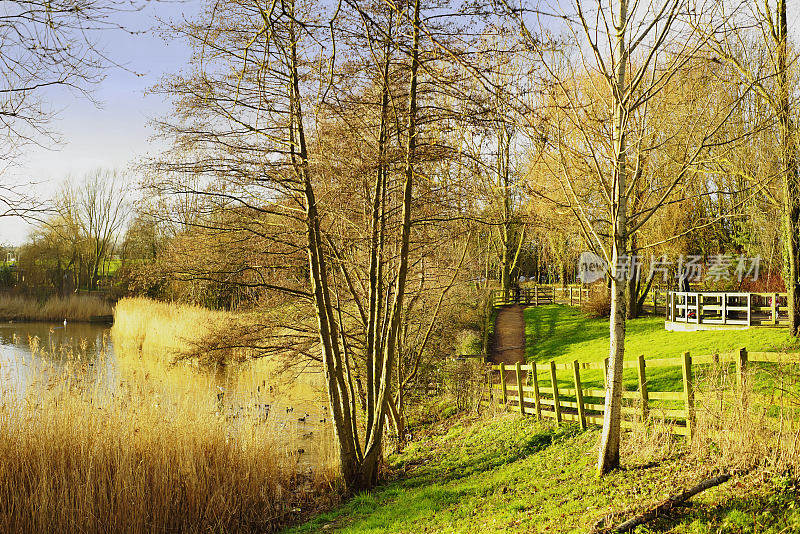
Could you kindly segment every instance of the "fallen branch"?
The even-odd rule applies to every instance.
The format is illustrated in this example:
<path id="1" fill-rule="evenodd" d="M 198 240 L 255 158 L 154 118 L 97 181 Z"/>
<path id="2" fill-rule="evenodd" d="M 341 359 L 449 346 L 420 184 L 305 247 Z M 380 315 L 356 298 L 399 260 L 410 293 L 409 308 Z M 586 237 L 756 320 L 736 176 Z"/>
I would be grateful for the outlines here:
<path id="1" fill-rule="evenodd" d="M 636 527 L 646 523 L 669 511 L 674 507 L 683 503 L 701 492 L 721 484 L 727 481 L 731 478 L 731 474 L 725 473 L 712 478 L 707 479 L 688 489 L 678 494 L 669 497 L 664 501 L 656 506 L 630 519 L 611 529 L 610 532 L 617 533 L 624 533 L 632 531 Z"/>

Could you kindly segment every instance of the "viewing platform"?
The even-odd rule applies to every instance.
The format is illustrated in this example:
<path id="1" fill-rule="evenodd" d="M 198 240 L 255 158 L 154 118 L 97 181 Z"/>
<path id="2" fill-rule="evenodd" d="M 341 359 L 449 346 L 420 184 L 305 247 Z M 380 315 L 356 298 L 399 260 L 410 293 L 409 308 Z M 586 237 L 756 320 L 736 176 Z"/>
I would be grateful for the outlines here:
<path id="1" fill-rule="evenodd" d="M 667 291 L 665 326 L 667 330 L 682 330 L 746 329 L 755 326 L 782 326 L 788 324 L 786 293 L 713 292 L 695 292 Z"/>

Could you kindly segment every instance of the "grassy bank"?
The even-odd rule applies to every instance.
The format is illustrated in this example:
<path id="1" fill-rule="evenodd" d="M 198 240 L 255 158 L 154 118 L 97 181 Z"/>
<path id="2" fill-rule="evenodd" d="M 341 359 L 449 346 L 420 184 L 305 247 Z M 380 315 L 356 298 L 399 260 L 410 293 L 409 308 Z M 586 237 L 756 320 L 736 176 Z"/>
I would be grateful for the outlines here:
<path id="1" fill-rule="evenodd" d="M 647 359 L 676 358 L 686 351 L 695 356 L 729 352 L 745 347 L 750 351 L 800 351 L 797 340 L 788 335 L 788 329 L 764 327 L 745 330 L 731 330 L 684 332 L 666 332 L 662 317 L 646 317 L 627 321 L 625 346 L 626 360 L 633 360 L 642 354 Z M 578 309 L 558 305 L 525 308 L 526 336 L 526 357 L 528 361 L 543 362 L 555 361 L 559 363 L 577 360 L 581 362 L 601 361 L 609 355 L 609 319 L 585 317 Z M 652 391 L 679 391 L 682 387 L 680 366 L 648 369 L 648 383 Z M 766 388 L 775 382 L 771 377 L 781 370 L 770 364 L 751 365 L 751 372 L 758 375 L 756 382 Z M 585 387 L 603 388 L 603 379 L 601 371 L 583 371 L 581 377 Z M 636 369 L 626 369 L 624 375 L 625 389 L 634 390 L 638 388 Z M 566 387 L 573 383 L 571 373 L 564 372 L 558 375 L 559 383 Z M 545 370 L 541 375 L 542 380 L 550 380 Z"/>
<path id="2" fill-rule="evenodd" d="M 628 460 L 625 468 L 599 480 L 594 473 L 598 432 L 548 426 L 511 415 L 489 421 L 481 420 L 456 424 L 443 434 L 417 442 L 404 453 L 391 459 L 391 467 L 397 479 L 369 494 L 360 495 L 334 511 L 319 516 L 311 522 L 286 531 L 293 534 L 332 531 L 347 533 L 412 533 L 435 532 L 474 533 L 487 532 L 552 533 L 587 532 L 599 524 L 615 524 L 709 475 L 710 466 L 699 463 L 677 444 L 656 447 L 639 436 L 626 434 L 625 453 Z M 795 502 L 799 494 L 790 479 L 777 478 L 764 484 L 743 477 L 701 494 L 693 505 L 639 532 L 731 533 L 752 532 L 793 532 L 800 524 L 800 511 L 787 504 Z"/>
<path id="3" fill-rule="evenodd" d="M 76 348 L 42 361 L 59 361 L 33 374 L 22 397 L 4 390 L 0 407 L 0 532 L 83 532 L 87 533 L 204 532 L 269 532 L 303 517 L 336 499 L 335 471 L 323 465 L 305 466 L 297 449 L 278 439 L 282 430 L 251 405 L 239 408 L 219 402 L 213 382 L 179 368 L 158 365 L 136 366 L 135 360 L 125 359 L 112 374 L 100 380 L 93 370 L 105 368 L 104 355 L 91 361 Z"/>
<path id="4" fill-rule="evenodd" d="M 107 316 L 113 314 L 113 309 L 107 301 L 93 296 L 71 295 L 67 297 L 52 297 L 44 301 L 16 296 L 0 296 L 0 321 L 32 321 L 61 322 L 65 320 L 80 322 L 88 321 L 94 316 Z"/>

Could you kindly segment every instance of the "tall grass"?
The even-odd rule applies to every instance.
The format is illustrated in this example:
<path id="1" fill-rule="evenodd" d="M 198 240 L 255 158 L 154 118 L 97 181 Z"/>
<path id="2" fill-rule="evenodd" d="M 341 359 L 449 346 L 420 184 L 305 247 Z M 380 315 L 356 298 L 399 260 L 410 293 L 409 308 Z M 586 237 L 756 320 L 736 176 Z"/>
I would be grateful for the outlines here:
<path id="1" fill-rule="evenodd" d="M 88 321 L 95 316 L 105 316 L 113 314 L 112 306 L 106 301 L 97 297 L 82 295 L 71 295 L 67 297 L 52 297 L 43 302 L 19 296 L 0 296 L 0 320 L 7 321 L 43 321 L 60 322 L 64 320 L 73 321 Z"/>
<path id="2" fill-rule="evenodd" d="M 173 379 L 183 370 L 154 365 L 146 369 L 122 366 L 107 385 L 99 386 L 92 369 L 104 368 L 102 361 L 87 362 L 79 353 L 67 351 L 65 363 L 38 369 L 23 394 L 3 390 L 0 400 L 0 532 L 270 532 L 335 500 L 335 472 L 323 463 L 310 470 L 300 467 L 298 450 L 276 440 L 276 429 L 256 410 L 225 410 L 206 384 L 184 373 L 182 381 Z"/>

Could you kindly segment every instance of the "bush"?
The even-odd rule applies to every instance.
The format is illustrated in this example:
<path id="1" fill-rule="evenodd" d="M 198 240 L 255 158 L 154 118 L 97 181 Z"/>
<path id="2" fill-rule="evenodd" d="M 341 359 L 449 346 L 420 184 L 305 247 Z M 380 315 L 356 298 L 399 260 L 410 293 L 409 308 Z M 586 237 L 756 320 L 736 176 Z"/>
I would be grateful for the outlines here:
<path id="1" fill-rule="evenodd" d="M 592 318 L 604 318 L 610 316 L 611 301 L 609 288 L 602 287 L 590 292 L 588 299 L 583 302 L 581 309 L 584 314 Z"/>

